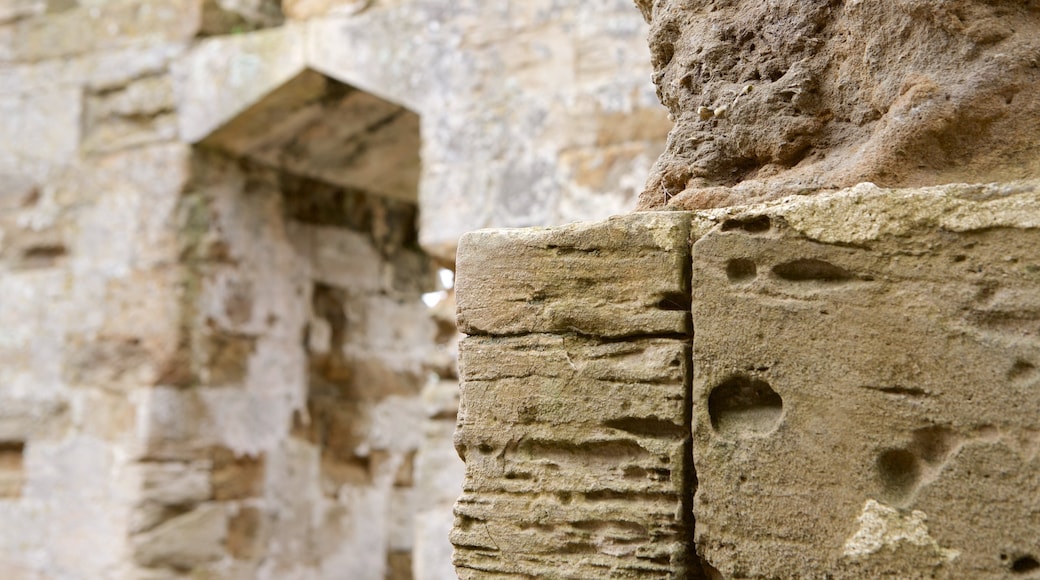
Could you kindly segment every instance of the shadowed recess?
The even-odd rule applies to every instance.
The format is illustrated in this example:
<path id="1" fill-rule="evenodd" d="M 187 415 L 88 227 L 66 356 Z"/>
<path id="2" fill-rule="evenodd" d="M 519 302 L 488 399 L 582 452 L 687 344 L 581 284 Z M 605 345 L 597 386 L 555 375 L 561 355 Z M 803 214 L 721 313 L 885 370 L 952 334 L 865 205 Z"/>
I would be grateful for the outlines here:
<path id="1" fill-rule="evenodd" d="M 726 273 L 729 280 L 734 283 L 747 282 L 753 280 L 757 274 L 757 269 L 756 264 L 752 260 L 744 258 L 735 258 L 728 261 L 726 265 Z"/>
<path id="2" fill-rule="evenodd" d="M 771 228 L 771 219 L 767 216 L 758 216 L 750 218 L 726 220 L 722 226 L 722 231 L 726 232 L 729 231 L 740 230 L 749 233 L 763 233 L 767 231 Z"/>
<path id="3" fill-rule="evenodd" d="M 1033 557 L 1028 555 L 1017 558 L 1012 564 L 1011 568 L 1014 573 L 1026 573 L 1040 569 L 1040 563 Z"/>
<path id="4" fill-rule="evenodd" d="M 708 408 L 712 426 L 720 435 L 736 437 L 767 434 L 775 430 L 781 421 L 783 404 L 781 396 L 764 380 L 738 375 L 727 379 L 711 391 L 708 401 Z"/>
<path id="5" fill-rule="evenodd" d="M 688 312 L 691 307 L 691 296 L 686 293 L 667 293 L 658 301 L 658 308 L 667 311 L 673 311 Z"/>
<path id="6" fill-rule="evenodd" d="M 625 417 L 616 419 L 607 420 L 603 424 L 607 427 L 620 430 L 638 436 L 660 438 L 678 438 L 683 436 L 686 430 L 683 426 L 657 417 Z"/>
<path id="7" fill-rule="evenodd" d="M 1035 365 L 1027 360 L 1017 359 L 1008 372 L 1008 379 L 1012 381 L 1027 381 L 1035 377 L 1037 369 Z"/>
<path id="8" fill-rule="evenodd" d="M 587 465 L 612 463 L 624 461 L 634 461 L 647 458 L 650 454 L 636 442 L 628 440 L 589 441 L 578 443 L 568 441 L 524 440 L 518 447 L 519 454 L 533 460 L 547 460 L 568 463 L 578 463 Z"/>
<path id="9" fill-rule="evenodd" d="M 834 282 L 841 282 L 850 280 L 854 278 L 853 274 L 841 267 L 819 259 L 799 259 L 780 264 L 773 267 L 773 273 L 781 279 L 799 282 L 809 281 Z"/>
<path id="10" fill-rule="evenodd" d="M 919 460 L 913 453 L 904 449 L 890 449 L 881 453 L 877 459 L 876 466 L 884 497 L 888 502 L 897 503 L 904 501 L 916 488 L 921 475 L 921 468 Z"/>

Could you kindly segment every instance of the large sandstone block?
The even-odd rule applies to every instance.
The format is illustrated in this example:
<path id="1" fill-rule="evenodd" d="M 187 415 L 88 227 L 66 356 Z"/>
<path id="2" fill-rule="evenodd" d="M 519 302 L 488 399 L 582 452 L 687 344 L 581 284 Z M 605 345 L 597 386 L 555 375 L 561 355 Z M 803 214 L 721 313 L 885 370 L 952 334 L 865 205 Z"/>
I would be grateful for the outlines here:
<path id="1" fill-rule="evenodd" d="M 502 335 L 545 332 L 570 332 L 603 337 L 682 334 L 689 332 L 688 297 L 688 253 L 690 229 L 690 214 L 670 212 L 619 216 L 604 222 L 575 224 L 551 228 L 512 230 L 485 230 L 467 234 L 461 239 L 457 265 L 459 276 L 457 286 L 458 324 L 463 333 Z"/>
<path id="2" fill-rule="evenodd" d="M 463 493 L 456 506 L 452 540 L 456 547 L 455 562 L 461 578 L 512 577 L 565 578 L 676 578 L 683 574 L 687 528 L 683 483 L 688 470 L 687 383 L 690 363 L 688 339 L 648 338 L 619 342 L 541 334 L 518 337 L 468 337 L 460 348 L 463 402 L 455 444 L 467 467 Z"/>
<path id="3" fill-rule="evenodd" d="M 694 319 L 693 454 L 698 483 L 694 507 L 697 553 L 726 578 L 799 577 L 996 578 L 1040 568 L 1040 395 L 1040 189 L 1035 183 L 1015 186 L 952 186 L 912 191 L 887 191 L 866 185 L 844 192 L 718 215 L 721 224 L 693 245 L 693 315 Z"/>

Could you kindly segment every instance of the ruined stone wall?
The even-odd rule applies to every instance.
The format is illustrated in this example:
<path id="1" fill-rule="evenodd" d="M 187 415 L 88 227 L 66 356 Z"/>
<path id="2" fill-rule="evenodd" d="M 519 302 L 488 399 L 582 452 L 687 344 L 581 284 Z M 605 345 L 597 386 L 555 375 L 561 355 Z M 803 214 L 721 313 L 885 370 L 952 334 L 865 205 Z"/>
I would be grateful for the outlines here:
<path id="1" fill-rule="evenodd" d="M 426 250 L 449 263 L 460 234 L 481 227 L 540 225 L 603 217 L 629 210 L 672 125 L 655 97 L 649 78 L 646 27 L 627 0 L 614 0 L 594 5 L 574 1 L 444 2 L 437 0 L 383 0 L 376 2 L 344 2 L 324 16 L 252 34 L 213 37 L 195 46 L 179 68 L 181 93 L 179 101 L 181 135 L 191 141 L 200 140 L 303 70 L 310 69 L 420 112 L 422 126 L 421 239 Z"/>
<path id="2" fill-rule="evenodd" d="M 1032 578 L 1040 568 L 1038 413 L 1040 201 L 1037 128 L 1040 121 L 1040 6 L 1035 2 L 901 0 L 897 2 L 749 0 L 635 0 L 648 23 L 656 92 L 676 123 L 639 199 L 639 209 L 725 210 L 644 214 L 559 228 L 468 233 L 460 247 L 458 296 L 463 394 L 456 444 L 467 465 L 452 538 L 461 577 L 774 578 Z"/>
<path id="3" fill-rule="evenodd" d="M 552 228 L 474 232 L 464 237 L 459 256 L 458 305 L 465 338 L 461 349 L 463 393 L 457 444 L 467 466 L 453 537 L 459 576 L 730 578 L 1030 578 L 1040 567 L 1040 456 L 1040 372 L 1040 261 L 1040 184 L 1033 182 L 888 191 L 867 183 L 841 192 L 707 212 L 638 213 L 608 221 Z"/>
<path id="4" fill-rule="evenodd" d="M 142 493 L 131 538 L 136 563 L 151 568 L 209 570 L 219 576 L 383 577 L 392 568 L 410 569 L 415 458 L 421 434 L 400 427 L 422 423 L 418 395 L 426 379 L 424 363 L 435 331 L 419 295 L 433 286 L 430 262 L 418 248 L 414 234 L 415 206 L 351 191 L 201 151 L 193 162 L 193 178 L 181 199 L 181 321 L 178 344 L 167 363 L 175 371 L 153 388 L 144 461 L 151 476 Z"/>
<path id="5" fill-rule="evenodd" d="M 444 578 L 452 572 L 447 536 L 462 469 L 451 447 L 457 401 L 452 297 L 430 313 L 418 298 L 436 287 L 436 267 L 452 267 L 457 236 L 472 227 L 537 224 L 608 215 L 630 206 L 670 126 L 651 92 L 644 23 L 624 0 L 591 7 L 579 2 L 450 3 L 421 0 L 68 0 L 11 0 L 0 5 L 0 517 L 0 576 L 7 578 L 179 577 L 192 574 L 253 577 Z"/>

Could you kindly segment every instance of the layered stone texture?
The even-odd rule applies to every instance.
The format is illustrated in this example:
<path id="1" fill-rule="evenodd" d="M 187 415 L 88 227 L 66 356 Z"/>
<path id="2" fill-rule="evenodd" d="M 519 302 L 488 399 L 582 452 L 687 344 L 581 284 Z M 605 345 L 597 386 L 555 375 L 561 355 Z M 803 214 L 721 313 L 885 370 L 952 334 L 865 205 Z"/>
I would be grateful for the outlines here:
<path id="1" fill-rule="evenodd" d="M 457 296 L 459 329 L 464 333 L 506 335 L 541 332 L 574 333 L 609 338 L 645 335 L 682 335 L 689 334 L 686 249 L 690 225 L 668 214 L 615 217 L 603 223 L 581 223 L 555 228 L 501 231 L 491 234 L 472 233 L 465 237 L 468 253 L 456 263 L 465 276 L 460 277 Z"/>
<path id="2" fill-rule="evenodd" d="M 603 224 L 583 224 L 539 230 L 477 232 L 464 236 L 460 250 L 458 295 L 460 330 L 472 334 L 461 344 L 462 403 L 455 445 L 466 463 L 465 489 L 455 508 L 455 562 L 460 577 L 568 577 L 673 578 L 686 574 L 689 498 L 682 484 L 689 478 L 688 377 L 691 371 L 687 304 L 671 302 L 688 294 L 688 218 L 681 213 L 617 217 Z M 609 273 L 598 266 L 625 264 Z"/>
<path id="3" fill-rule="evenodd" d="M 642 548 L 680 546 L 687 552 L 671 561 L 692 564 L 654 570 L 665 577 L 762 578 L 826 577 L 991 578 L 1028 574 L 1040 568 L 1038 416 L 1040 293 L 1040 183 L 1022 182 L 980 186 L 954 185 L 912 190 L 890 190 L 867 184 L 836 193 L 698 213 L 634 214 L 626 218 L 635 256 L 654 254 L 638 240 L 657 237 L 663 219 L 688 231 L 686 246 L 658 246 L 657 265 L 678 257 L 691 262 L 689 294 L 670 297 L 670 304 L 688 304 L 694 332 L 692 359 L 675 367 L 681 374 L 648 378 L 661 370 L 671 338 L 644 338 L 645 312 L 621 299 L 609 304 L 621 332 L 608 342 L 588 336 L 605 309 L 593 280 L 633 280 L 623 297 L 645 296 L 664 288 L 649 268 L 600 239 L 621 239 L 618 220 L 563 229 L 483 232 L 464 239 L 460 255 L 460 320 L 470 333 L 462 352 L 463 397 L 458 440 L 467 465 L 466 491 L 458 504 L 455 539 L 460 573 L 546 574 L 548 561 L 562 577 L 624 575 L 639 567 Z M 678 444 L 678 399 L 654 397 L 660 386 L 691 383 L 682 429 L 692 430 L 692 463 L 671 471 L 669 486 L 693 497 L 675 531 L 686 536 L 651 539 L 630 553 L 576 534 L 571 510 L 591 510 L 590 496 L 569 495 L 561 507 L 557 493 L 572 463 L 582 464 L 583 482 L 618 491 L 613 504 L 654 518 L 664 514 L 642 504 L 648 491 L 629 488 L 645 438 Z M 616 429 L 632 434 L 630 451 L 601 445 Z M 615 390 L 602 382 L 605 376 L 634 384 Z M 494 320 L 511 336 L 487 336 Z M 501 261 L 510 246 L 508 269 Z"/>
<path id="4" fill-rule="evenodd" d="M 1001 181 L 1040 176 L 1037 136 L 1040 123 L 1040 70 L 1040 5 L 1034 2 L 908 0 L 895 2 L 757 1 L 688 2 L 681 0 L 636 0 L 652 27 L 650 42 L 658 94 L 676 122 L 666 152 L 656 164 L 640 200 L 640 208 L 669 206 L 690 209 L 724 206 L 851 186 L 864 180 L 891 187 L 923 186 L 945 183 Z"/>

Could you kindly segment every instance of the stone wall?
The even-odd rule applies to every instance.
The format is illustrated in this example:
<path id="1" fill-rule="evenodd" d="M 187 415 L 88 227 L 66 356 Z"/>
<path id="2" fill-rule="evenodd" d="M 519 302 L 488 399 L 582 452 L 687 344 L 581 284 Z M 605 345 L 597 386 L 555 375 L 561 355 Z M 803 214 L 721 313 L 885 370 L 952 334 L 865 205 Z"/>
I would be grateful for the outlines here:
<path id="1" fill-rule="evenodd" d="M 466 477 L 452 534 L 459 577 L 679 578 L 686 569 L 689 497 L 684 491 L 690 465 L 688 427 L 690 355 L 689 292 L 689 217 L 683 213 L 633 214 L 600 224 L 541 230 L 489 231 L 466 234 L 460 247 L 458 297 L 460 330 L 470 334 L 460 345 L 460 367 L 463 379 L 456 448 L 466 463 Z"/>
<path id="2" fill-rule="evenodd" d="M 435 289 L 437 267 L 452 267 L 458 234 L 473 227 L 537 224 L 604 216 L 629 207 L 670 126 L 650 87 L 644 25 L 625 0 L 590 7 L 578 2 L 443 3 L 424 0 L 68 0 L 12 0 L 0 6 L 0 420 L 0 575 L 5 578 L 220 577 L 444 578 L 451 573 L 448 532 L 462 469 L 450 446 L 458 397 L 451 295 L 432 313 L 419 300 Z"/>
<path id="3" fill-rule="evenodd" d="M 433 285 L 430 260 L 418 249 L 414 234 L 415 207 L 200 151 L 193 160 L 193 178 L 182 195 L 180 215 L 180 323 L 177 343 L 165 362 L 170 371 L 151 391 L 145 417 L 144 488 L 132 515 L 131 541 L 135 563 L 150 568 L 209 570 L 219 576 L 383 577 L 387 568 L 410 565 L 415 458 L 421 433 L 400 428 L 423 420 L 418 396 L 426 380 L 424 363 L 433 344 L 434 327 L 419 296 Z"/>
<path id="4" fill-rule="evenodd" d="M 703 212 L 639 213 L 603 222 L 528 230 L 490 230 L 466 235 L 459 250 L 458 317 L 468 336 L 461 347 L 463 394 L 456 445 L 467 464 L 453 536 L 459 576 L 739 578 L 969 578 L 1026 577 L 1040 568 L 1040 526 L 1035 507 L 1040 500 L 1039 316 L 1040 183 L 1016 183 L 888 191 L 867 183 L 837 193 Z"/>

